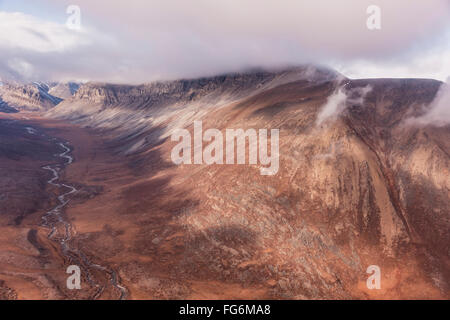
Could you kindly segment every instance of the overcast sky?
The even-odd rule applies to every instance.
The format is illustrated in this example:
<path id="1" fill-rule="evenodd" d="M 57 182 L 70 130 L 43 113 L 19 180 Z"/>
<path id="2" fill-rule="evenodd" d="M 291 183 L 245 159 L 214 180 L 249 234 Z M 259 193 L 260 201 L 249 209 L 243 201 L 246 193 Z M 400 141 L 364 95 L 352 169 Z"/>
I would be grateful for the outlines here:
<path id="1" fill-rule="evenodd" d="M 156 80 L 204 76 L 256 67 L 275 67 L 308 63 L 318 63 L 328 65 L 353 78 L 378 77 L 423 77 L 444 80 L 450 75 L 450 0 L 256 0 L 125 0 L 121 1 L 99 0 L 62 1 L 58 0 L 0 0 L 0 77 L 4 79 L 56 81 L 80 80 L 138 83 Z M 70 3 L 78 5 L 81 11 L 81 30 L 73 30 L 66 27 L 67 7 Z M 381 10 L 381 30 L 369 30 L 366 25 L 368 5 L 377 4 Z"/>

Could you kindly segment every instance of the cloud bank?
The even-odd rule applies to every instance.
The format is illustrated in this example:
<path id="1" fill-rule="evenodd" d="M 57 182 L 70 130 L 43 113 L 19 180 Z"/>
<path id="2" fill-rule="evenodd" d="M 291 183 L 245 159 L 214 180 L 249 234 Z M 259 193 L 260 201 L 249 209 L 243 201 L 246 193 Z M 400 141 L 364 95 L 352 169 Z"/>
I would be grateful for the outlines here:
<path id="1" fill-rule="evenodd" d="M 91 28 L 86 27 L 79 31 L 75 32 L 65 27 L 65 25 L 43 20 L 29 15 L 17 12 L 13 13 L 0 12 L 0 77 L 4 79 L 20 81 L 49 80 L 68 80 L 85 76 L 89 77 L 96 70 L 107 70 L 110 66 L 111 61 L 101 59 L 105 49 L 113 49 L 118 46 L 114 39 Z"/>
<path id="2" fill-rule="evenodd" d="M 80 31 L 68 30 L 63 22 L 67 17 L 65 10 L 70 1 L 36 0 L 36 6 L 52 9 L 53 20 L 33 12 L 23 13 L 0 12 L 0 76 L 37 80 L 85 79 L 90 80 L 139 83 L 153 80 L 203 76 L 255 67 L 274 67 L 313 62 L 329 64 L 356 77 L 365 75 L 366 70 L 397 70 L 399 76 L 417 75 L 446 76 L 450 74 L 450 65 L 429 57 L 450 54 L 450 4 L 449 0 L 380 0 L 376 3 L 381 7 L 381 30 L 368 30 L 366 26 L 366 8 L 374 2 L 366 0 L 316 1 L 270 0 L 222 0 L 218 1 L 200 0 L 145 1 L 141 0 L 118 1 L 96 0 L 78 0 L 82 18 L 82 27 Z M 426 65 L 418 62 L 429 61 Z"/>

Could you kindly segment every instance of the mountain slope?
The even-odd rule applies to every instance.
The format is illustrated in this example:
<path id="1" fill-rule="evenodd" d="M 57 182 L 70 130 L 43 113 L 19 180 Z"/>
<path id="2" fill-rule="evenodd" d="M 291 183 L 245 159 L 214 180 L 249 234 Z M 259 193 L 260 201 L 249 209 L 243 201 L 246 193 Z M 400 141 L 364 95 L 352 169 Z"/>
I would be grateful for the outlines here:
<path id="1" fill-rule="evenodd" d="M 158 298 L 189 298 L 214 297 L 253 298 L 448 298 L 450 274 L 448 246 L 450 242 L 449 197 L 450 126 L 411 126 L 405 120 L 423 114 L 441 86 L 439 81 L 414 79 L 385 79 L 349 80 L 329 70 L 299 69 L 276 72 L 256 72 L 201 79 L 133 86 L 85 84 L 75 95 L 48 112 L 47 116 L 71 121 L 75 124 L 90 128 L 89 133 L 105 142 L 101 149 L 88 151 L 81 141 L 75 143 L 75 162 L 66 176 L 87 185 L 100 185 L 104 192 L 90 200 L 72 205 L 68 212 L 80 236 L 78 243 L 87 251 L 114 266 L 133 297 Z M 171 150 L 177 144 L 169 139 L 174 128 L 186 128 L 192 133 L 193 120 L 203 120 L 203 128 L 230 129 L 280 129 L 279 171 L 273 176 L 260 176 L 260 165 L 175 165 L 171 160 Z M 368 290 L 366 268 L 371 265 L 380 266 L 382 275 L 381 290 Z M 99 158 L 102 153 L 110 154 L 111 159 Z"/>
<path id="2" fill-rule="evenodd" d="M 2 100 L 3 104 L 20 111 L 48 111 L 63 100 L 49 93 L 50 87 L 44 83 L 37 83 L 27 84 L 4 83 L 0 88 L 0 99 Z"/>

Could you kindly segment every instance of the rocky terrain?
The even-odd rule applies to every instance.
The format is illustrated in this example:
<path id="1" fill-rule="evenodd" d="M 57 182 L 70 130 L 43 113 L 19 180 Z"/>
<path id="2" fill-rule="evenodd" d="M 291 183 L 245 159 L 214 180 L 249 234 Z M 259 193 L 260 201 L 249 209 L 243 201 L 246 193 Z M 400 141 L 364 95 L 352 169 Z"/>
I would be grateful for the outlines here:
<path id="1" fill-rule="evenodd" d="M 3 116 L 0 133 L 14 138 L 1 138 L 0 165 L 12 182 L 0 184 L 0 203 L 3 234 L 1 245 L 0 293 L 7 298 L 118 298 L 111 285 L 105 284 L 105 293 L 95 296 L 90 286 L 76 293 L 66 291 L 64 273 L 68 263 L 61 258 L 58 248 L 45 239 L 46 231 L 38 222 L 52 202 L 42 166 L 55 151 L 24 128 L 31 126 L 71 144 L 75 162 L 64 169 L 64 179 L 78 188 L 65 212 L 76 233 L 70 242 L 90 259 L 107 266 L 116 272 L 130 299 L 210 298 L 251 299 L 264 298 L 287 299 L 412 299 L 449 299 L 450 187 L 450 126 L 416 125 L 407 120 L 426 115 L 443 83 L 422 79 L 384 79 L 350 80 L 331 70 L 307 66 L 277 71 L 257 70 L 208 78 L 154 83 L 137 86 L 90 83 L 81 86 L 76 93 L 52 108 L 41 107 L 46 113 L 26 113 L 27 121 L 18 113 Z M 194 120 L 202 120 L 204 128 L 280 129 L 279 171 L 273 176 L 260 176 L 259 165 L 175 165 L 171 160 L 171 151 L 176 143 L 169 138 L 176 128 L 192 129 Z M 366 287 L 367 269 L 372 264 L 381 268 L 381 290 L 370 290 Z M 13 206 L 3 197 L 17 194 L 20 200 Z M 39 264 L 46 249 L 47 263 Z M 16 172 L 6 170 L 20 163 Z M 24 185 L 31 189 L 23 195 Z M 93 274 L 100 279 L 105 275 Z"/>
<path id="2" fill-rule="evenodd" d="M 4 82 L 0 87 L 0 110 L 6 110 L 6 112 L 16 112 L 12 110 L 25 111 L 46 111 L 52 108 L 59 103 L 66 97 L 68 97 L 68 93 L 62 89 L 70 84 L 55 84 L 49 85 L 45 83 L 40 83 L 24 84 L 9 82 Z"/>

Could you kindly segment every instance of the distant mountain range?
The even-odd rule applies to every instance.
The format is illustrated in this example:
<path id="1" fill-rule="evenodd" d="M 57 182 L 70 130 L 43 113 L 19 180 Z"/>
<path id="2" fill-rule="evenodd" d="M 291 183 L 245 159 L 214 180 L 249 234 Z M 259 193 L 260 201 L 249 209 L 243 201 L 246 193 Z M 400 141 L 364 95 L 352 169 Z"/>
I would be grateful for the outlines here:
<path id="1" fill-rule="evenodd" d="M 75 83 L 53 83 L 35 82 L 28 84 L 22 84 L 10 82 L 2 82 L 0 89 L 0 112 L 4 112 L 8 113 L 20 111 L 45 111 L 52 108 L 62 101 L 72 96 L 79 89 L 79 84 Z"/>

